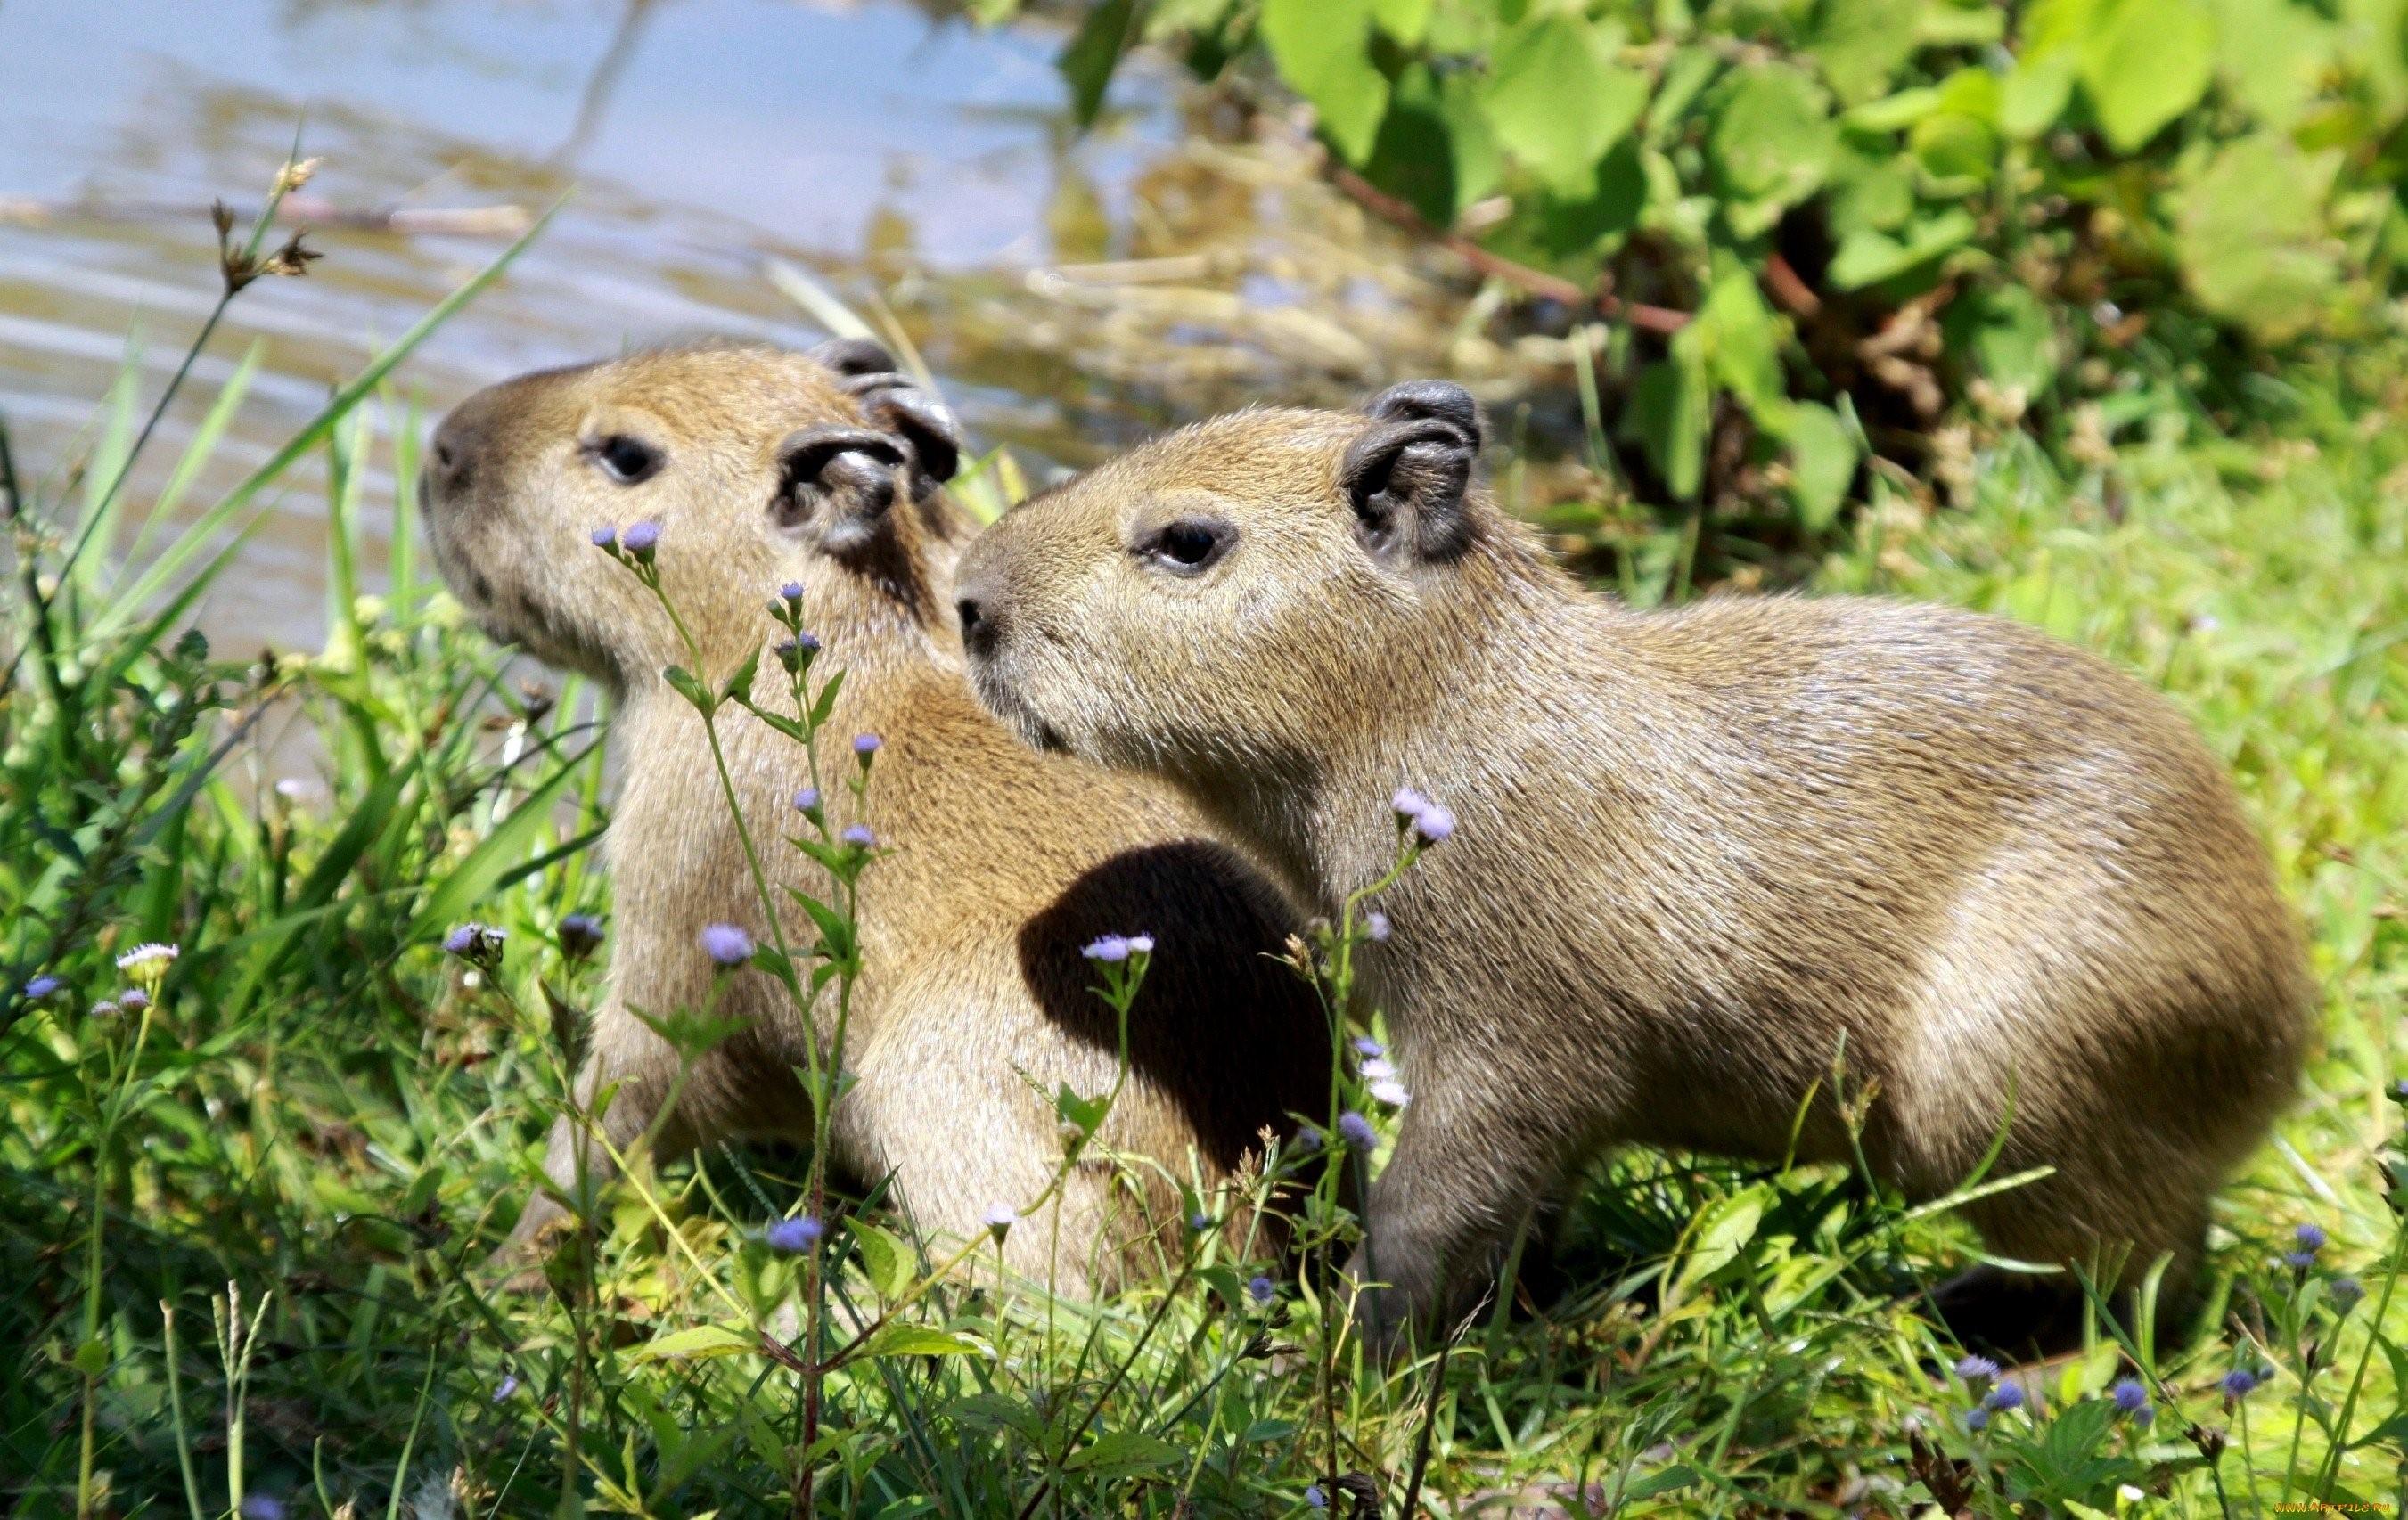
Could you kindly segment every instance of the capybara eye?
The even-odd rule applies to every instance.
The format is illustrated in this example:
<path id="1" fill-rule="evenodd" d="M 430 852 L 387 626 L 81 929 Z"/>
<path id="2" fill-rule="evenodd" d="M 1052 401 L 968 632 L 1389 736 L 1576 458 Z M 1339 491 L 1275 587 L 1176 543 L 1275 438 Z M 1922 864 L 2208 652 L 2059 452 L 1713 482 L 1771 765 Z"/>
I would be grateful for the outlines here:
<path id="1" fill-rule="evenodd" d="M 621 485 L 638 484 L 657 473 L 665 460 L 661 451 L 633 437 L 615 433 L 591 446 L 591 452 L 603 470 Z"/>
<path id="2" fill-rule="evenodd" d="M 1223 556 L 1237 535 L 1233 525 L 1210 520 L 1182 519 L 1161 527 L 1147 547 L 1148 555 L 1168 568 L 1180 573 L 1195 573 L 1207 567 Z"/>

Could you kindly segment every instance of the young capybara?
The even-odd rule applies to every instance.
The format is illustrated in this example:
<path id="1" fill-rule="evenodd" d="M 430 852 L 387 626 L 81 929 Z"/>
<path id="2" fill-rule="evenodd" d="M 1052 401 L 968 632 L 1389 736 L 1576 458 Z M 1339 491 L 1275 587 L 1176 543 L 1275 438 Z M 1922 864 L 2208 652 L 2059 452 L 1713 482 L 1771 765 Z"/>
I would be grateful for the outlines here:
<path id="1" fill-rule="evenodd" d="M 601 1130 L 622 1151 L 650 1128 L 669 1095 L 678 1057 L 641 1018 L 704 1007 L 715 975 L 697 936 L 719 922 L 765 937 L 765 920 L 700 715 L 662 676 L 692 661 L 668 617 L 632 574 L 588 540 L 596 527 L 648 523 L 662 585 L 703 650 L 699 676 L 714 683 L 780 633 L 767 605 L 794 586 L 823 671 L 842 670 L 828 773 L 849 774 L 854 734 L 882 736 L 863 809 L 831 781 L 824 803 L 831 829 L 867 825 L 881 853 L 862 880 L 857 916 L 864 958 L 844 1050 L 852 1083 L 833 1114 L 833 1157 L 859 1186 L 888 1177 L 922 1228 L 967 1238 L 996 1204 L 1025 1207 L 1059 1165 L 1064 1140 L 1049 1097 L 1060 1083 L 1092 1098 L 1112 1084 L 1119 1034 L 1081 948 L 1106 934 L 1151 933 L 1157 944 L 1130 1021 L 1130 1078 L 1099 1140 L 1184 1180 L 1192 1154 L 1207 1186 L 1228 1176 L 1294 1113 L 1324 1111 L 1330 1063 L 1328 1029 L 1311 993 L 1276 962 L 1292 918 L 1274 888 L 1162 785 L 1028 752 L 980 708 L 964 679 L 950 574 L 971 523 L 940 489 L 959 456 L 950 417 L 871 343 L 838 343 L 809 355 L 732 344 L 652 352 L 508 380 L 463 402 L 435 434 L 424 487 L 431 534 L 445 580 L 489 633 L 608 687 L 618 796 L 605 846 L 615 894 L 615 943 L 577 1089 L 588 1103 L 616 1083 Z M 832 1040 L 833 993 L 803 1014 L 769 975 L 734 973 L 715 1008 L 744 1025 L 693 1069 L 661 1135 L 668 1154 L 735 1136 L 810 1138 L 811 1110 L 794 1074 Z M 794 943 L 811 944 L 817 932 L 781 888 L 829 895 L 828 876 L 785 843 L 809 771 L 801 746 L 731 705 L 719 719 L 728 771 Z M 1114 1222 L 1112 1166 L 1092 1157 L 1068 1179 L 1059 1226 L 1039 1216 L 1010 1231 L 1004 1250 L 1014 1269 L 1073 1292 L 1116 1280 L 1140 1232 Z M 556 1183 L 612 1169 L 609 1152 L 565 1116 L 553 1129 L 545 1170 Z M 515 1244 L 564 1212 L 540 1192 L 521 1215 Z M 794 715 L 772 660 L 754 695 Z M 1182 1227 L 1167 1186 L 1149 1201 L 1155 1223 Z"/>
<path id="2" fill-rule="evenodd" d="M 1807 1160 L 1851 1156 L 1842 1102 L 1868 1096 L 1860 1141 L 1873 1169 L 1917 1199 L 1949 1194 L 2004 1137 L 1991 1176 L 2053 1168 L 2043 1181 L 1977 1199 L 1965 1210 L 1998 1254 L 2105 1271 L 2129 1286 L 2162 1255 L 2177 1291 L 2200 1259 L 2211 1193 L 2293 1093 L 2315 997 L 2291 919 L 2228 778 L 2168 702 L 2100 660 L 2013 623 L 1937 607 L 1854 598 L 1713 598 L 1670 610 L 1637 611 L 1584 591 L 1472 481 L 1482 422 L 1459 386 L 1427 380 L 1392 388 L 1358 412 L 1254 409 L 1175 432 L 1021 506 L 976 542 L 958 568 L 958 608 L 980 695 L 1038 747 L 1168 779 L 1326 912 L 1388 868 L 1398 847 L 1391 793 L 1411 786 L 1452 810 L 1456 825 L 1383 900 L 1394 935 L 1366 959 L 1412 1101 L 1369 1204 L 1367 1276 L 1389 1283 L 1375 1326 L 1445 1313 L 1531 1199 L 1555 1195 L 1601 1145 L 1630 1140 L 1779 1160 L 1809 1096 L 1797 1151 Z M 2043 1336 L 2072 1279 L 1973 1272 L 1942 1301 L 1961 1334 L 2008 1346 Z"/>

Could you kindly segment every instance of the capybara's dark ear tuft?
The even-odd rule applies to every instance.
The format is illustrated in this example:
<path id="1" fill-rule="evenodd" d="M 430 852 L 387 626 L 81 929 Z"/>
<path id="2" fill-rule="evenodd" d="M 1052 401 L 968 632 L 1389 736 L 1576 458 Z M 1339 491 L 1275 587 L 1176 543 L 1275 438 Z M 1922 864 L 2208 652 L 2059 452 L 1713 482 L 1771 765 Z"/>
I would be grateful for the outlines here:
<path id="1" fill-rule="evenodd" d="M 845 378 L 896 373 L 899 367 L 892 352 L 877 342 L 864 338 L 836 338 L 822 343 L 808 351 L 808 357 Z"/>
<path id="2" fill-rule="evenodd" d="M 1451 423 L 1466 435 L 1473 452 L 1483 445 L 1484 435 L 1477 402 L 1464 387 L 1442 379 L 1404 381 L 1378 394 L 1364 406 L 1365 413 L 1378 421 L 1436 420 Z"/>
<path id="3" fill-rule="evenodd" d="M 1377 555 L 1435 562 L 1455 558 L 1470 544 L 1474 530 L 1467 497 L 1482 435 L 1476 401 L 1463 388 L 1444 380 L 1400 383 L 1373 398 L 1364 409 L 1374 423 L 1349 446 L 1340 466 L 1340 486 L 1347 493 L 1364 545 Z"/>

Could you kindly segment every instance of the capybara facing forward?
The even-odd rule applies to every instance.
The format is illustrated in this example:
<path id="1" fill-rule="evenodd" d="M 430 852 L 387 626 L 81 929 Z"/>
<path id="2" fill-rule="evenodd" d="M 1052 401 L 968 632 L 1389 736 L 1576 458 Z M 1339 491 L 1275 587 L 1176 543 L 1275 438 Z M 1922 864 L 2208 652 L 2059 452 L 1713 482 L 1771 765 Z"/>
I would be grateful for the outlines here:
<path id="1" fill-rule="evenodd" d="M 1431 380 L 1391 389 L 1358 412 L 1254 409 L 1175 432 L 1021 506 L 975 543 L 958 568 L 958 610 L 981 695 L 1037 746 L 1169 778 L 1326 911 L 1385 869 L 1398 849 L 1391 792 L 1411 785 L 1452 810 L 1458 824 L 1383 899 L 1394 935 L 1365 961 L 1413 1100 L 1369 1203 L 1368 1276 L 1390 1283 L 1387 1324 L 1445 1312 L 1531 1198 L 1553 1196 L 1600 1145 L 1628 1140 L 1778 1160 L 1811 1091 L 1798 1152 L 1808 1160 L 1850 1156 L 1834 1074 L 1869 1103 L 1860 1141 L 1872 1167 L 1916 1198 L 1948 1194 L 2004 1135 L 1993 1177 L 2045 1166 L 2054 1173 L 1967 1209 L 1996 1253 L 2139 1277 L 2163 1254 L 2177 1292 L 2199 1260 L 2211 1193 L 2292 1094 L 2310 1033 L 2313 992 L 2292 921 L 2223 769 L 2159 695 L 2098 659 L 2014 623 L 1938 607 L 1858 598 L 1713 598 L 1671 610 L 1637 611 L 1584 591 L 1471 481 L 1482 423 L 1461 388 Z M 2071 1282 L 1974 1273 L 1942 1304 L 1962 1332 L 2018 1341 Z"/>
<path id="2" fill-rule="evenodd" d="M 655 566 L 715 684 L 780 631 L 766 605 L 790 595 L 841 681 L 827 773 L 849 773 L 854 733 L 882 736 L 864 808 L 831 779 L 822 802 L 831 827 L 868 826 L 882 853 L 860 882 L 862 967 L 846 1042 L 850 1086 L 833 1111 L 833 1159 L 860 1186 L 889 1178 L 917 1223 L 937 1234 L 973 1236 L 993 1206 L 1026 1207 L 1060 1164 L 1064 1142 L 1049 1097 L 1061 1083 L 1091 1098 L 1112 1085 L 1120 1043 L 1081 946 L 1108 934 L 1151 933 L 1158 946 L 1129 1020 L 1129 1078 L 1100 1139 L 1171 1176 L 1217 1184 L 1297 1113 L 1324 1111 L 1330 1064 L 1328 1029 L 1311 993 L 1277 962 L 1292 916 L 1275 890 L 1166 787 L 1027 751 L 980 708 L 966 682 L 951 608 L 951 568 L 972 525 L 940 488 L 958 460 L 950 418 L 872 344 L 838 343 L 809 355 L 742 344 L 652 351 L 509 380 L 465 401 L 436 432 L 425 486 L 432 536 L 446 581 L 490 632 L 609 688 L 619 796 L 606 845 L 615 893 L 615 944 L 578 1088 L 589 1103 L 616 1086 L 600 1128 L 623 1151 L 664 1115 L 679 1059 L 644 1020 L 710 1004 L 714 972 L 696 937 L 722 921 L 767 938 L 756 889 L 701 718 L 662 674 L 695 658 L 637 578 L 587 540 L 597 526 L 652 523 Z M 728 978 L 714 1008 L 744 1025 L 693 1070 L 658 1133 L 671 1154 L 728 1137 L 810 1138 L 811 1109 L 794 1075 L 831 1036 L 833 992 L 802 1014 L 773 978 L 747 969 Z M 728 775 L 796 946 L 817 932 L 782 887 L 828 896 L 828 877 L 786 844 L 810 772 L 801 746 L 731 705 L 719 719 Z M 1146 1235 L 1113 1200 L 1114 1170 L 1091 1154 L 1067 1181 L 1059 1222 L 1038 1217 L 1008 1234 L 1010 1265 L 1072 1292 L 1120 1278 Z M 556 1183 L 612 1161 L 565 1116 L 554 1129 L 545 1168 Z M 514 1239 L 523 1240 L 562 1209 L 542 1194 L 524 1209 Z M 1175 1193 L 1153 1189 L 1151 1223 L 1184 1229 Z M 757 697 L 784 685 L 766 660 Z"/>

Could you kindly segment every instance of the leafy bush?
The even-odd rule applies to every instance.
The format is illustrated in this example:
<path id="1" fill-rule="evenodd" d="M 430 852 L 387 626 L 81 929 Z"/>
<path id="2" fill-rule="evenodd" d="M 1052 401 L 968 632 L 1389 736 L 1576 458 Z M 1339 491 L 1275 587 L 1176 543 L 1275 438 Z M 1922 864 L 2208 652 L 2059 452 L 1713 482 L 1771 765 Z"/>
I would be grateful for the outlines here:
<path id="1" fill-rule="evenodd" d="M 2317 337 L 2361 338 L 2394 326 L 2408 222 L 2399 190 L 2408 164 L 2408 7 L 2397 0 L 2043 0 L 2025 7 L 1947 0 L 1108 0 L 1091 5 L 1061 64 L 1090 114 L 1124 50 L 1142 38 L 1172 47 L 1208 79 L 1258 57 L 1313 108 L 1321 138 L 1377 197 L 1393 197 L 1430 228 L 1470 238 L 1570 322 L 1609 319 L 1606 375 L 1623 437 L 1673 498 L 1719 495 L 1740 467 L 1768 465 L 1808 528 L 1828 523 L 1847 494 L 1863 445 L 1920 463 L 1918 434 L 1969 393 L 1994 413 L 2057 422 L 2069 402 L 2106 395 L 2108 431 L 2164 399 L 2135 400 L 2157 379 L 2221 406 L 2253 399 L 2234 384 L 2257 356 Z M 1018 9 L 1020 0 L 984 0 L 990 18 Z M 1713 444 L 1733 426 L 1745 447 Z"/>

